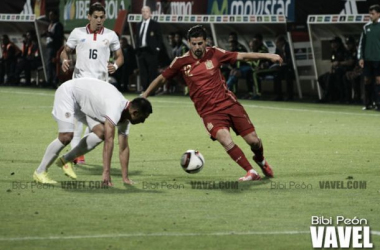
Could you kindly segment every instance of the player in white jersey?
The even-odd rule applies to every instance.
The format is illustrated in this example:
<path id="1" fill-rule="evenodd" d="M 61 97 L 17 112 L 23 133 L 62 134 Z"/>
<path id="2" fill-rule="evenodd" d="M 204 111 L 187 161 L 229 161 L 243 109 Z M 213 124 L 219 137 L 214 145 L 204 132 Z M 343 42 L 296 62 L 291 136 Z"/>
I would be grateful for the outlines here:
<path id="1" fill-rule="evenodd" d="M 99 3 L 95 3 L 90 8 L 88 16 L 89 23 L 86 27 L 76 28 L 71 32 L 64 49 L 61 54 L 62 65 L 62 69 L 65 73 L 69 70 L 72 60 L 69 60 L 69 55 L 73 53 L 76 49 L 76 62 L 73 74 L 73 78 L 87 77 L 91 77 L 102 80 L 108 81 L 108 73 L 114 73 L 124 62 L 123 54 L 120 45 L 119 39 L 115 32 L 104 27 L 105 15 L 105 8 Z M 114 54 L 115 62 L 111 63 L 109 62 L 111 50 Z"/>
<path id="2" fill-rule="evenodd" d="M 118 37 L 115 32 L 104 27 L 105 15 L 105 8 L 99 3 L 95 3 L 90 6 L 88 17 L 89 23 L 86 27 L 76 28 L 71 32 L 64 49 L 61 54 L 62 66 L 62 71 L 67 72 L 73 60 L 69 60 L 69 56 L 76 50 L 76 61 L 73 73 L 73 78 L 90 77 L 106 81 L 108 81 L 108 73 L 114 73 L 124 62 L 123 55 Z M 83 124 L 79 122 L 76 122 L 76 129 L 74 132 L 74 137 L 71 143 L 71 147 L 74 148 L 80 141 L 83 130 Z M 79 156 L 75 161 L 82 165 L 85 161 L 83 156 Z M 115 62 L 109 63 L 111 50 L 114 54 Z M 86 129 L 86 134 L 88 133 L 88 129 Z"/>
<path id="3" fill-rule="evenodd" d="M 72 162 L 77 156 L 85 154 L 93 149 L 104 140 L 103 159 L 103 182 L 105 185 L 112 186 L 110 171 L 114 142 L 115 128 L 118 127 L 118 135 L 120 152 L 119 156 L 123 179 L 123 183 L 132 184 L 128 177 L 129 153 L 128 136 L 130 124 L 144 123 L 145 119 L 152 113 L 152 107 L 150 103 L 147 99 L 139 97 L 129 102 L 123 96 L 114 86 L 103 81 L 91 78 L 78 78 L 63 83 L 57 90 L 55 94 L 54 104 L 52 113 L 58 124 L 58 138 L 51 142 L 47 148 L 40 164 L 34 173 L 33 177 L 35 181 L 42 183 L 53 184 L 58 182 L 51 179 L 47 174 L 48 167 L 56 160 L 59 154 L 64 147 L 69 144 L 73 137 L 74 127 L 74 120 L 76 119 L 84 123 L 91 129 L 91 133 L 81 139 L 78 145 L 66 154 L 59 158 L 56 162 L 57 166 L 62 168 L 65 174 L 76 180 L 76 175 L 72 168 Z"/>

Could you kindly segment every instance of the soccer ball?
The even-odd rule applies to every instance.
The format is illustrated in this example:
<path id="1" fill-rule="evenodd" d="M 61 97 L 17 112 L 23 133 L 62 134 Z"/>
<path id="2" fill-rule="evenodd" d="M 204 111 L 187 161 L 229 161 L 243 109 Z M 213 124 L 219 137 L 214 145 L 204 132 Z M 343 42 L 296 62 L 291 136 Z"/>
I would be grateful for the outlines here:
<path id="1" fill-rule="evenodd" d="M 203 156 L 199 151 L 195 150 L 188 150 L 182 155 L 181 160 L 181 165 L 184 171 L 190 174 L 194 174 L 200 172 L 202 169 L 204 165 L 205 161 Z"/>

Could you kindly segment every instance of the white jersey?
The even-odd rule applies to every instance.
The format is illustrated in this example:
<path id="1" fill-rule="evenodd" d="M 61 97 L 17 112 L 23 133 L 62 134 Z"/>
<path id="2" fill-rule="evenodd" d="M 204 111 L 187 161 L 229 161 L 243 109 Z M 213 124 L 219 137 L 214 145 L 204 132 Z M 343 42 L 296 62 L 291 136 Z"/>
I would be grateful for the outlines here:
<path id="1" fill-rule="evenodd" d="M 66 45 L 72 49 L 76 49 L 76 62 L 73 74 L 73 78 L 90 77 L 106 81 L 108 81 L 108 71 L 107 67 L 111 51 L 117 51 L 120 47 L 120 42 L 115 32 L 103 27 L 100 31 L 92 32 L 91 31 L 88 24 L 87 26 L 73 29 L 67 41 Z"/>
<path id="2" fill-rule="evenodd" d="M 84 114 L 97 121 L 104 124 L 106 120 L 110 121 L 113 125 L 118 127 L 119 133 L 124 134 L 129 134 L 129 121 L 127 120 L 120 122 L 122 112 L 128 107 L 129 103 L 123 96 L 114 86 L 103 81 L 92 78 L 78 78 L 63 83 L 57 90 L 55 96 L 54 105 L 52 113 L 55 118 L 64 122 L 74 123 L 74 117 L 78 117 Z"/>

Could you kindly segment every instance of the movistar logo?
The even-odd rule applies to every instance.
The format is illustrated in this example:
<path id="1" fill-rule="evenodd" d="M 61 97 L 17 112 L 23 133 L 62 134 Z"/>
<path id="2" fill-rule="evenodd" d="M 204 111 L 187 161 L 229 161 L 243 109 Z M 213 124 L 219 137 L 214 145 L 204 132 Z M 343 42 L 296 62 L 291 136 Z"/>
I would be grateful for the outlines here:
<path id="1" fill-rule="evenodd" d="M 214 0 L 212 4 L 212 6 L 210 14 L 229 14 L 228 11 L 228 0 L 223 0 L 222 4 L 221 2 L 221 7 L 219 7 L 218 2 L 219 2 L 218 0 Z"/>
<path id="2" fill-rule="evenodd" d="M 213 0 L 210 11 L 210 14 L 219 15 L 274 15 L 284 15 L 291 19 L 295 17 L 293 15 L 294 10 L 294 6 L 295 0 L 275 0 L 277 1 L 269 0 Z"/>

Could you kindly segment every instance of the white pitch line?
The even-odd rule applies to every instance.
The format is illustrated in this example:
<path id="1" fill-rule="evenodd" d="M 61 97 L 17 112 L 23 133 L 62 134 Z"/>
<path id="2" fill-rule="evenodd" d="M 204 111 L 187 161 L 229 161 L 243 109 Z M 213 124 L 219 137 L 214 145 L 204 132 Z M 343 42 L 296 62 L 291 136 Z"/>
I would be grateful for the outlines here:
<path id="1" fill-rule="evenodd" d="M 120 238 L 143 237 L 187 237 L 210 236 L 232 236 L 239 235 L 237 236 L 246 235 L 291 235 L 310 234 L 310 231 L 285 231 L 263 232 L 255 232 L 251 231 L 245 232 L 236 232 L 232 231 L 230 232 L 221 232 L 199 233 L 169 233 L 171 232 L 165 233 L 143 233 L 121 234 L 111 234 L 89 235 L 81 235 L 61 236 L 63 235 L 55 236 L 35 237 L 31 236 L 10 238 L 0 238 L 0 241 L 19 241 L 42 240 L 63 240 L 80 239 L 103 238 Z M 380 231 L 372 231 L 371 234 L 374 235 L 380 235 Z"/>
<path id="2" fill-rule="evenodd" d="M 178 237 L 201 236 L 212 236 L 245 235 L 289 235 L 306 234 L 311 232 L 305 231 L 294 231 L 272 232 L 235 232 L 222 232 L 200 233 L 169 233 L 171 232 L 165 233 L 143 233 L 121 234 L 111 234 L 91 235 L 87 235 L 57 236 L 35 237 L 30 237 L 4 238 L 0 238 L 0 241 L 16 241 L 37 240 L 61 240 L 76 239 L 99 238 L 117 238 L 140 237 Z"/>
<path id="3" fill-rule="evenodd" d="M 30 95 L 49 96 L 52 96 L 53 98 L 54 94 L 55 93 L 41 93 L 35 92 L 19 91 L 10 91 L 0 90 L 0 93 L 19 94 Z"/>
<path id="4" fill-rule="evenodd" d="M 300 112 L 305 112 L 322 113 L 338 115 L 364 116 L 369 117 L 380 117 L 380 113 L 378 114 L 370 114 L 370 113 L 366 111 L 362 113 L 351 113 L 347 112 L 331 111 L 322 110 L 310 109 L 305 109 L 287 108 L 279 107 L 267 106 L 244 104 L 243 106 L 247 108 L 261 108 L 263 109 L 282 110 Z M 43 93 L 23 91 L 8 91 L 0 90 L 0 93 L 22 94 L 29 95 L 52 96 L 54 96 L 54 93 L 48 94 L 50 93 Z M 187 104 L 192 106 L 194 105 L 190 102 L 174 101 L 167 101 L 163 100 L 151 99 L 154 104 L 154 102 L 159 103 L 164 103 L 183 104 Z"/>

